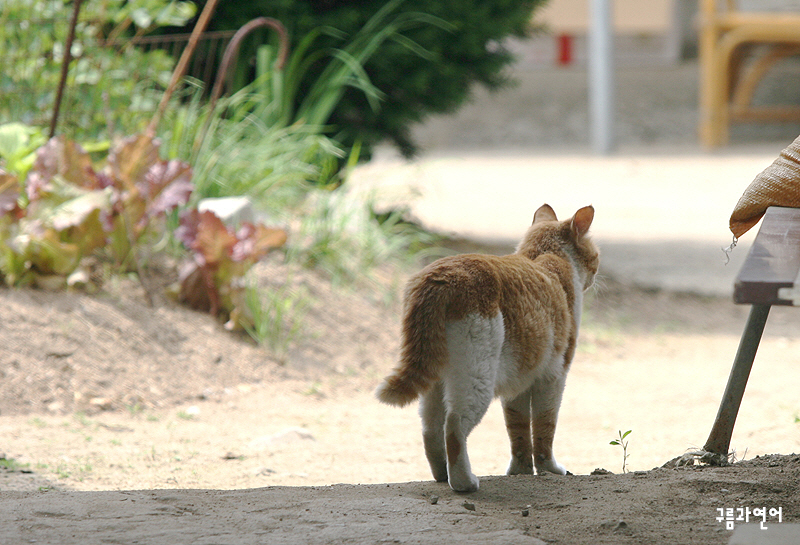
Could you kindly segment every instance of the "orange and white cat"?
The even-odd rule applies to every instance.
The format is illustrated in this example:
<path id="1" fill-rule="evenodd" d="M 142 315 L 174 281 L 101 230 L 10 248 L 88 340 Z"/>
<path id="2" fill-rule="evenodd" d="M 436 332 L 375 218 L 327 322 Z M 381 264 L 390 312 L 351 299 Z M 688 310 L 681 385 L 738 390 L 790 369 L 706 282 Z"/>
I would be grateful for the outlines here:
<path id="1" fill-rule="evenodd" d="M 466 447 L 466 438 L 483 416 L 494 397 L 501 397 L 512 454 L 508 475 L 548 471 L 563 475 L 567 471 L 554 459 L 552 446 L 566 375 L 575 352 L 584 291 L 592 285 L 599 263 L 598 250 L 587 234 L 595 215 L 592 206 L 581 208 L 571 219 L 559 222 L 551 206 L 545 204 L 536 211 L 533 222 L 514 254 L 503 256 L 468 254 L 439 259 L 410 279 L 405 294 L 400 364 L 376 391 L 377 397 L 387 404 L 403 406 L 422 396 L 420 411 L 425 452 L 436 481 L 448 481 L 454 491 L 469 492 L 478 490 L 479 479 L 472 473 Z"/>

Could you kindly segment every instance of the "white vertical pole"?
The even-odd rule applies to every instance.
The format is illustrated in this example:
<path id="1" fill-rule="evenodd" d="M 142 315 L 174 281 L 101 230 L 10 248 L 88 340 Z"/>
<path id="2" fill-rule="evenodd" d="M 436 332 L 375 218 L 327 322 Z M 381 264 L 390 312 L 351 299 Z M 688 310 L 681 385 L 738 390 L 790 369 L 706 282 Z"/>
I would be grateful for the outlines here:
<path id="1" fill-rule="evenodd" d="M 589 104 L 592 148 L 598 153 L 603 154 L 610 154 L 615 146 L 614 111 L 614 102 L 613 30 L 611 0 L 590 0 L 590 26 L 588 46 Z"/>

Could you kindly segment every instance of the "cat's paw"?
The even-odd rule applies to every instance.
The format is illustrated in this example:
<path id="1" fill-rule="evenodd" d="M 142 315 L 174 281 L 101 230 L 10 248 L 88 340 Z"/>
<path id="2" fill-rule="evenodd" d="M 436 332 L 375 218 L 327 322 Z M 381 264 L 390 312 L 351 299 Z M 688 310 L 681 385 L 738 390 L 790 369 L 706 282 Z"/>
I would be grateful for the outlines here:
<path id="1" fill-rule="evenodd" d="M 451 475 L 449 479 L 449 485 L 455 492 L 464 493 L 469 493 L 476 492 L 479 488 L 479 480 L 473 473 L 468 473 L 457 477 Z"/>
<path id="2" fill-rule="evenodd" d="M 536 473 L 539 475 L 543 474 L 546 471 L 550 473 L 561 475 L 566 475 L 567 472 L 565 468 L 561 465 L 553 458 L 551 459 L 536 463 Z"/>
<path id="3" fill-rule="evenodd" d="M 507 475 L 516 475 L 533 474 L 533 465 L 532 458 L 528 456 L 528 459 L 523 461 L 516 457 L 512 457 L 506 472 Z"/>
<path id="4" fill-rule="evenodd" d="M 435 466 L 431 464 L 432 473 L 435 481 L 438 482 L 448 482 L 448 476 L 446 464 L 444 465 L 439 465 Z"/>

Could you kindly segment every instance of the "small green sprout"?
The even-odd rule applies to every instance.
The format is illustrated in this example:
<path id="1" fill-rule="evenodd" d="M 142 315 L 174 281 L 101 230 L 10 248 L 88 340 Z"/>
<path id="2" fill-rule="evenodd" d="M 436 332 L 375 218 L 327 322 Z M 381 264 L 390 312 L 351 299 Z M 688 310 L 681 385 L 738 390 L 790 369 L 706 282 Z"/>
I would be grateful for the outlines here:
<path id="1" fill-rule="evenodd" d="M 633 431 L 629 430 L 623 433 L 621 430 L 618 430 L 619 438 L 612 441 L 608 444 L 616 446 L 621 446 L 623 450 L 623 460 L 622 469 L 623 473 L 627 473 L 627 459 L 629 455 L 627 452 L 628 442 L 623 440 Z"/>

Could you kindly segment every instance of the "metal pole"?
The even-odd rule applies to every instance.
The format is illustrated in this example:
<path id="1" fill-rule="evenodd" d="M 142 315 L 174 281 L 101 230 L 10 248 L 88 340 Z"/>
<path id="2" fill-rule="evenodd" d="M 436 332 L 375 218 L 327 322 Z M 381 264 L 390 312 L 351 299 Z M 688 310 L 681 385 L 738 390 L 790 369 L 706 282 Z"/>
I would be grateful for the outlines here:
<path id="1" fill-rule="evenodd" d="M 614 112 L 614 101 L 613 30 L 611 0 L 590 0 L 590 26 L 588 47 L 589 103 L 592 147 L 598 153 L 606 155 L 612 152 L 615 145 Z"/>
<path id="2" fill-rule="evenodd" d="M 703 450 L 723 456 L 727 456 L 735 422 L 752 366 L 770 310 L 770 305 L 754 304 L 751 309 L 743 335 L 735 358 L 724 394 L 712 429 Z"/>

